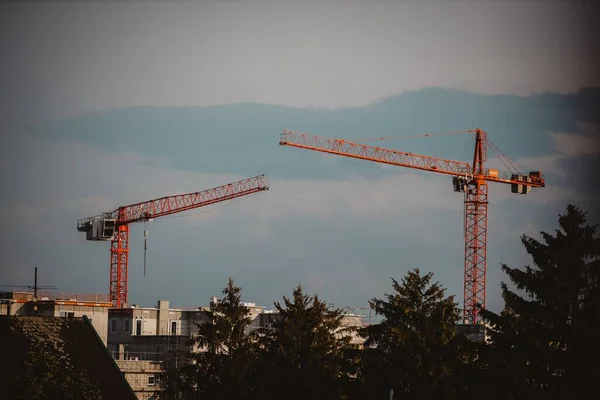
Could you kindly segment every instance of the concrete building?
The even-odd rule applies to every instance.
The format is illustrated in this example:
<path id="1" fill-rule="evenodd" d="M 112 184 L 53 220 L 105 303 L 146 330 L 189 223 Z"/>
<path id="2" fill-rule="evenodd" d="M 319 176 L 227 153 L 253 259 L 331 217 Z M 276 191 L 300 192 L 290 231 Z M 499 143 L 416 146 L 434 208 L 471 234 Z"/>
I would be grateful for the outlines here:
<path id="1" fill-rule="evenodd" d="M 359 336 L 357 330 L 363 327 L 364 325 L 362 321 L 361 316 L 354 314 L 345 314 L 341 322 L 341 327 L 338 331 L 340 335 L 347 335 L 351 337 L 350 343 L 357 346 L 362 347 L 365 341 L 365 339 Z M 346 331 L 347 328 L 353 328 L 350 330 Z"/>
<path id="2" fill-rule="evenodd" d="M 108 349 L 114 356 L 116 360 L 123 359 L 134 359 L 150 361 L 162 361 L 167 354 L 188 354 L 202 350 L 189 345 L 188 341 L 198 334 L 198 327 L 211 321 L 209 312 L 217 303 L 219 299 L 212 297 L 208 308 L 204 307 L 189 310 L 169 308 L 169 302 L 165 300 L 160 300 L 155 307 L 140 307 L 133 305 L 127 308 L 109 310 L 108 325 Z M 264 323 L 261 317 L 265 312 L 265 308 L 252 303 L 243 303 L 249 309 L 252 322 L 248 327 L 248 331 L 262 327 Z"/>
<path id="3" fill-rule="evenodd" d="M 115 360 L 126 359 L 130 360 L 135 359 L 149 361 L 162 361 L 167 353 L 177 352 L 182 354 L 189 353 L 195 350 L 188 344 L 188 340 L 198 333 L 198 326 L 209 321 L 209 314 L 203 309 L 190 310 L 174 309 L 169 309 L 169 302 L 161 300 L 156 307 L 140 307 L 133 305 L 127 308 L 109 310 L 108 325 L 108 348 Z"/>
<path id="4" fill-rule="evenodd" d="M 190 339 L 198 334 L 198 329 L 202 324 L 210 322 L 210 311 L 219 301 L 216 297 L 212 297 L 208 308 L 204 307 L 189 310 L 169 308 L 169 302 L 165 300 L 160 300 L 155 307 L 140 307 L 133 305 L 127 308 L 109 310 L 108 325 L 108 349 L 114 356 L 115 360 L 126 359 L 135 359 L 149 361 L 162 361 L 167 354 L 186 354 L 202 350 L 192 346 L 188 343 Z M 269 322 L 278 317 L 277 312 L 252 303 L 242 303 L 249 309 L 251 322 L 246 330 L 250 331 L 268 326 Z M 363 326 L 360 315 L 346 314 L 342 320 L 343 328 L 357 328 Z M 362 344 L 363 340 L 354 332 L 350 332 L 353 344 Z"/>
<path id="5" fill-rule="evenodd" d="M 145 399 L 149 400 L 157 398 L 160 390 L 160 375 L 162 371 L 162 362 L 169 359 L 180 365 L 190 362 L 192 353 L 200 351 L 196 346 L 190 344 L 190 339 L 198 333 L 198 326 L 210 321 L 208 310 L 202 307 L 190 310 L 176 309 L 170 308 L 168 301 L 160 300 L 155 307 L 140 307 L 136 305 L 120 309 L 110 308 L 107 327 L 108 341 L 108 349 L 123 373 L 139 399 Z"/>
<path id="6" fill-rule="evenodd" d="M 198 329 L 202 324 L 211 323 L 210 312 L 220 300 L 212 296 L 208 307 L 200 307 L 186 310 L 169 307 L 169 301 L 159 300 L 155 307 L 140 307 L 136 305 L 120 309 L 110 308 L 108 318 L 108 349 L 123 372 L 139 399 L 155 399 L 160 389 L 159 381 L 162 362 L 168 360 L 180 365 L 191 362 L 191 354 L 205 350 L 191 343 L 191 339 L 198 334 Z M 247 332 L 268 326 L 278 315 L 277 311 L 266 309 L 253 303 L 242 303 L 248 308 L 252 322 L 248 325 Z M 342 322 L 343 328 L 363 326 L 360 315 L 346 314 Z M 339 331 L 340 336 L 350 334 L 352 343 L 360 345 L 365 341 L 354 332 Z"/>
<path id="7" fill-rule="evenodd" d="M 38 293 L 38 299 L 34 299 L 33 293 L 29 292 L 21 292 L 8 291 L 4 292 L 0 292 L 0 315 L 35 316 L 62 317 L 73 317 L 80 318 L 85 315 L 91 321 L 92 325 L 102 340 L 105 345 L 107 345 L 108 339 L 108 320 L 109 310 L 112 305 L 108 300 L 108 296 L 100 294 L 79 294 L 57 293 Z"/>
<path id="8" fill-rule="evenodd" d="M 161 362 L 152 361 L 130 360 L 114 360 L 135 394 L 138 400 L 155 400 L 159 398 L 161 389 L 160 383 L 161 379 L 162 367 Z"/>

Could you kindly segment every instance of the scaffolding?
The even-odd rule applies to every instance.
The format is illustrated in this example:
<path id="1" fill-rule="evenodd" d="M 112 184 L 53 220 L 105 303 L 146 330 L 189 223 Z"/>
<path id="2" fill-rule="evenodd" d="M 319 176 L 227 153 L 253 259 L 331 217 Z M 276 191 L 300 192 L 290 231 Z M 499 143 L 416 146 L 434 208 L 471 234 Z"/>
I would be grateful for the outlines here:
<path id="1" fill-rule="evenodd" d="M 158 399 L 161 389 L 162 362 L 130 359 L 116 360 L 117 364 L 139 400 L 149 400 Z"/>
<path id="2" fill-rule="evenodd" d="M 357 315 L 360 319 L 363 325 L 363 326 L 367 326 L 381 322 L 383 316 L 376 314 L 372 308 L 368 307 L 351 307 L 347 306 L 342 308 L 343 312 L 347 314 L 353 315 Z"/>

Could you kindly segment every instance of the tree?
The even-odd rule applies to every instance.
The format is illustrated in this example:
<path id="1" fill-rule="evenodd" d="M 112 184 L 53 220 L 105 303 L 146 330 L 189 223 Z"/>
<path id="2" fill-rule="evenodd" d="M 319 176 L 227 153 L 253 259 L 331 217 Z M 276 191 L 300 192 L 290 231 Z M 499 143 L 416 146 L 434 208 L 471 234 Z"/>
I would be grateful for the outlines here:
<path id="1" fill-rule="evenodd" d="M 455 324 L 461 317 L 453 296 L 445 297 L 445 289 L 438 282 L 432 283 L 433 272 L 422 276 L 418 268 L 407 273 L 400 283 L 392 279 L 394 292 L 386 295 L 386 299 L 372 299 L 369 304 L 376 314 L 385 317 L 381 322 L 364 328 L 361 333 L 366 338 L 364 351 L 361 362 L 360 377 L 364 390 L 383 396 L 393 389 L 397 396 L 403 398 L 433 398 L 438 397 L 449 398 L 454 393 L 458 393 L 457 384 L 460 380 L 458 373 L 460 365 L 467 361 L 465 347 L 469 345 L 462 336 L 457 336 Z"/>
<path id="2" fill-rule="evenodd" d="M 343 399 L 343 389 L 349 378 L 349 364 L 346 358 L 347 351 L 351 349 L 349 330 L 342 329 L 343 311 L 330 307 L 316 296 L 305 295 L 300 284 L 293 292 L 292 298 L 283 297 L 284 305 L 274 302 L 277 312 L 269 327 L 260 330 L 261 360 L 260 368 L 269 378 L 263 380 L 261 395 L 273 398 L 283 398 L 291 396 L 295 398 L 326 399 Z"/>
<path id="3" fill-rule="evenodd" d="M 249 309 L 241 301 L 241 288 L 234 285 L 234 281 L 230 278 L 227 286 L 222 291 L 224 296 L 209 312 L 210 322 L 200 325 L 198 334 L 193 340 L 193 344 L 204 350 L 194 355 L 195 363 L 183 367 L 180 373 L 178 384 L 185 398 L 205 397 L 230 398 L 244 397 L 248 391 L 250 381 L 248 377 L 252 368 L 252 352 L 253 342 L 251 337 L 246 334 L 246 330 L 251 321 Z"/>
<path id="4" fill-rule="evenodd" d="M 572 398 L 580 397 L 600 374 L 596 361 L 600 351 L 597 338 L 599 334 L 598 294 L 600 243 L 596 235 L 597 226 L 586 225 L 587 215 L 574 205 L 568 205 L 564 215 L 559 215 L 559 226 L 554 235 L 541 232 L 544 243 L 525 235 L 520 238 L 528 254 L 532 257 L 533 265 L 518 269 L 502 265 L 502 269 L 523 296 L 509 289 L 507 283 L 500 284 L 506 308 L 499 314 L 482 309 L 482 316 L 489 321 L 490 349 L 487 355 L 491 379 L 501 380 L 502 398 L 515 398 L 545 395 Z"/>

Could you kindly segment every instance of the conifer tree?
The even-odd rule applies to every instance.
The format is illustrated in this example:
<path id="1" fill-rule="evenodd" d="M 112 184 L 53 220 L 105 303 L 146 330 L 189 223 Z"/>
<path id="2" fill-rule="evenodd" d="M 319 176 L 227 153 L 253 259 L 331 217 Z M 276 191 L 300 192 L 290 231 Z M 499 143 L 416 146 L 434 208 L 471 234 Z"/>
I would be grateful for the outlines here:
<path id="1" fill-rule="evenodd" d="M 394 292 L 386 295 L 386 299 L 372 299 L 369 304 L 374 311 L 385 318 L 379 323 L 366 327 L 361 333 L 366 339 L 361 365 L 360 378 L 366 391 L 383 396 L 393 389 L 396 397 L 404 398 L 432 398 L 439 396 L 450 398 L 456 393 L 460 377 L 456 376 L 460 365 L 466 360 L 460 350 L 468 343 L 461 337 L 457 337 L 455 325 L 459 318 L 459 312 L 453 296 L 445 296 L 445 289 L 438 282 L 432 283 L 433 272 L 421 276 L 419 268 L 407 273 L 400 283 L 392 279 Z"/>
<path id="2" fill-rule="evenodd" d="M 181 372 L 181 388 L 188 387 L 188 392 L 183 396 L 187 398 L 203 397 L 232 398 L 245 397 L 249 388 L 252 359 L 249 355 L 252 351 L 253 342 L 251 336 L 246 334 L 248 326 L 251 322 L 250 311 L 241 301 L 241 288 L 235 285 L 233 279 L 229 278 L 228 285 L 222 291 L 224 297 L 209 311 L 210 321 L 199 326 L 197 335 L 192 342 L 204 350 L 194 355 L 195 363 L 184 368 Z"/>
<path id="3" fill-rule="evenodd" d="M 597 226 L 587 225 L 587 215 L 576 206 L 567 205 L 566 214 L 559 216 L 559 227 L 553 235 L 541 231 L 543 243 L 527 235 L 522 235 L 522 242 L 534 265 L 518 269 L 502 265 L 502 269 L 517 289 L 512 291 L 505 282 L 501 284 L 505 307 L 500 315 L 484 309 L 482 316 L 490 322 L 490 350 L 486 356 L 488 368 L 503 398 L 516 398 L 545 395 L 564 398 L 577 398 L 585 395 L 586 387 L 600 376 L 597 360 L 599 353 L 598 338 L 599 332 L 598 295 L 600 242 L 596 235 Z"/>
<path id="4" fill-rule="evenodd" d="M 263 382 L 262 394 L 270 398 L 286 398 L 339 399 L 343 398 L 343 388 L 348 379 L 349 365 L 346 359 L 346 352 L 351 348 L 349 332 L 342 332 L 341 325 L 343 314 L 342 310 L 331 308 L 317 297 L 304 294 L 301 284 L 294 291 L 291 299 L 283 296 L 284 304 L 274 303 L 277 313 L 270 326 L 261 330 L 262 360 L 261 369 L 269 378 Z"/>

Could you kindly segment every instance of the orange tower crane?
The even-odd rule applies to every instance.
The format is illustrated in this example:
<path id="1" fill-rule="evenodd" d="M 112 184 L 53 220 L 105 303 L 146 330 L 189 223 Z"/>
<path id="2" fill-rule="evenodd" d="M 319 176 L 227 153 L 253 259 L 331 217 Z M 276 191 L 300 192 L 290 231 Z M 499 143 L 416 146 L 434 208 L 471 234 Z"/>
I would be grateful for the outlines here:
<path id="1" fill-rule="evenodd" d="M 486 255 L 488 199 L 488 182 L 496 182 L 510 184 L 512 193 L 528 194 L 532 187 L 545 187 L 544 176 L 538 171 L 533 171 L 526 175 L 521 175 L 516 168 L 514 173 L 500 172 L 496 169 L 485 168 L 488 142 L 501 159 L 510 162 L 487 137 L 487 133 L 479 128 L 465 132 L 475 134 L 475 146 L 472 165 L 467 162 L 449 160 L 354 143 L 346 140 L 326 138 L 285 130 L 281 136 L 279 144 L 283 145 L 380 163 L 445 174 L 453 176 L 454 192 L 464 192 L 465 220 L 464 304 L 462 321 L 466 324 L 478 324 L 478 304 L 485 308 L 486 290 Z"/>
<path id="2" fill-rule="evenodd" d="M 110 297 L 114 307 L 121 308 L 128 302 L 128 278 L 129 224 L 136 222 L 148 222 L 155 218 L 178 213 L 252 194 L 269 189 L 267 179 L 264 174 L 199 192 L 164 197 L 162 198 L 120 207 L 114 211 L 87 218 L 79 219 L 77 223 L 77 231 L 86 232 L 86 240 L 103 241 L 111 240 L 110 257 Z"/>

